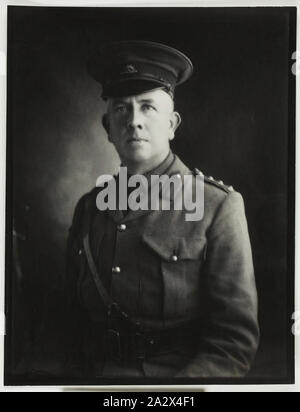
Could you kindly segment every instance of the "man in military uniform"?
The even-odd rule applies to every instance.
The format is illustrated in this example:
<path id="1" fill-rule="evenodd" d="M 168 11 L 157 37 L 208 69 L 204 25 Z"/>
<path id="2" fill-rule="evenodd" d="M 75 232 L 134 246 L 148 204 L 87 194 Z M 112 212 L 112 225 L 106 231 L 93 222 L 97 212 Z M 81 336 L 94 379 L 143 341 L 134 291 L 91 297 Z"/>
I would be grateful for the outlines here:
<path id="1" fill-rule="evenodd" d="M 259 337 L 257 318 L 257 297 L 250 244 L 242 196 L 230 187 L 204 176 L 204 218 L 198 221 L 186 221 L 186 210 L 113 210 L 101 211 L 96 207 L 97 196 L 101 189 L 97 187 L 81 198 L 76 208 L 69 234 L 68 249 L 66 294 L 68 298 L 68 323 L 73 332 L 68 351 L 72 366 L 80 363 L 82 373 L 89 377 L 185 377 L 197 378 L 242 377 L 248 373 L 257 349 Z M 127 168 L 129 177 L 136 174 L 144 175 L 148 180 L 154 175 L 176 176 L 180 179 L 187 175 L 195 177 L 202 172 L 189 170 L 170 149 L 170 143 L 181 120 L 174 108 L 173 100 L 175 87 L 187 80 L 194 70 L 191 61 L 178 50 L 156 43 L 136 41 L 114 43 L 104 47 L 100 53 L 89 61 L 89 73 L 103 85 L 103 96 L 107 101 L 107 112 L 102 120 L 109 138 L 118 152 L 123 166 Z M 117 187 L 121 180 L 117 175 L 115 180 Z"/>

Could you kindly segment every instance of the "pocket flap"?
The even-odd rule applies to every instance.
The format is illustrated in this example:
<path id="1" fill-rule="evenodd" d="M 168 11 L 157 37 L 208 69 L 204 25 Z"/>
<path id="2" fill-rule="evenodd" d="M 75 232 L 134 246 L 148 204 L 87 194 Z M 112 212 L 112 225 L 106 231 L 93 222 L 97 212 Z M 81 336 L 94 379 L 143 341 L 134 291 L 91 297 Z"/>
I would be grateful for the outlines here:
<path id="1" fill-rule="evenodd" d="M 206 238 L 202 237 L 182 237 L 171 236 L 167 238 L 163 237 L 158 234 L 148 233 L 144 233 L 142 237 L 143 242 L 155 252 L 163 259 L 169 261 L 173 261 L 174 255 L 180 260 L 199 260 L 205 252 L 206 246 Z"/>

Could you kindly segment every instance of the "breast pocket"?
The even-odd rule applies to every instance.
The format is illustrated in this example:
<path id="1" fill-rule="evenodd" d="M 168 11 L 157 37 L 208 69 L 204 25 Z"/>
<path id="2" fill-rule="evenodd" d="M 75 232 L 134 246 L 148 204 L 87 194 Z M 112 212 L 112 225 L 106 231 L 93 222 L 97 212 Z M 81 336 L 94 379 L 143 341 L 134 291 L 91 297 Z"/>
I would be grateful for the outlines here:
<path id="1" fill-rule="evenodd" d="M 203 237 L 174 237 L 164 238 L 155 234 L 143 234 L 143 242 L 158 256 L 163 283 L 163 311 L 165 320 L 176 320 L 180 321 L 194 316 L 198 316 L 198 312 L 200 305 L 201 277 L 201 269 L 205 259 L 206 249 L 206 239 Z"/>

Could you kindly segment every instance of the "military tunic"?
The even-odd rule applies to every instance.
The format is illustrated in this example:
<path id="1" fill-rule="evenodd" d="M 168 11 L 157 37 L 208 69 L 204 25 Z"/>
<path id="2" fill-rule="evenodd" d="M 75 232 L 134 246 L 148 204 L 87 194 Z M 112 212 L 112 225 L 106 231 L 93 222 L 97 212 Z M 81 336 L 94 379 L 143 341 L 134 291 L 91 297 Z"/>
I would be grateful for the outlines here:
<path id="1" fill-rule="evenodd" d="M 130 211 L 126 214 L 119 210 L 102 212 L 96 209 L 96 196 L 99 189 L 95 189 L 80 200 L 76 209 L 68 241 L 68 264 L 66 289 L 69 297 L 69 309 L 77 334 L 70 350 L 75 357 L 80 351 L 80 362 L 93 365 L 95 370 L 87 369 L 87 374 L 102 375 L 110 361 L 107 357 L 105 334 L 107 327 L 107 311 L 99 296 L 88 266 L 82 244 L 82 228 L 86 201 L 94 203 L 89 234 L 93 256 L 103 283 L 113 298 L 127 313 L 158 334 L 174 336 L 169 345 L 158 343 L 155 350 L 139 363 L 119 364 L 114 372 L 129 376 L 164 377 L 243 377 L 249 370 L 257 349 L 259 337 L 257 318 L 257 298 L 250 242 L 245 215 L 243 200 L 240 194 L 205 177 L 204 198 L 204 219 L 192 223 L 185 220 L 185 210 L 157 211 Z M 171 152 L 167 159 L 151 174 L 166 174 L 181 177 L 194 174 Z M 82 333 L 78 334 L 78 324 L 83 324 Z M 192 321 L 193 325 L 189 334 L 187 327 Z"/>

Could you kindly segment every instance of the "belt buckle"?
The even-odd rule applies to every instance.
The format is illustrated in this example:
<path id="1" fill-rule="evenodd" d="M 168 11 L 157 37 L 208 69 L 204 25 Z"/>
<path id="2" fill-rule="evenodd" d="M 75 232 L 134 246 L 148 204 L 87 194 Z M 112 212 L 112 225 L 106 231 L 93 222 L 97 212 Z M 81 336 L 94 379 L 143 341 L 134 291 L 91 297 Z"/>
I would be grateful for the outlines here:
<path id="1" fill-rule="evenodd" d="M 116 330 L 112 329 L 108 329 L 108 343 L 109 351 L 111 358 L 117 361 L 121 361 L 122 360 L 121 341 L 120 333 Z"/>

